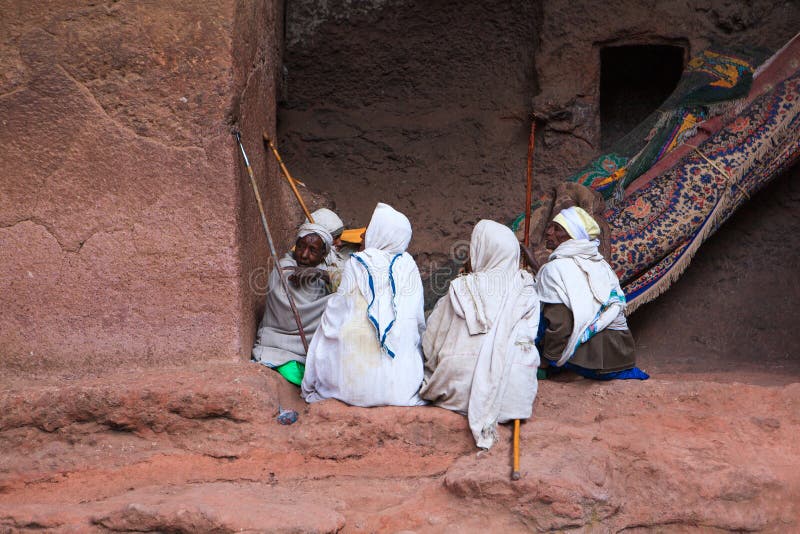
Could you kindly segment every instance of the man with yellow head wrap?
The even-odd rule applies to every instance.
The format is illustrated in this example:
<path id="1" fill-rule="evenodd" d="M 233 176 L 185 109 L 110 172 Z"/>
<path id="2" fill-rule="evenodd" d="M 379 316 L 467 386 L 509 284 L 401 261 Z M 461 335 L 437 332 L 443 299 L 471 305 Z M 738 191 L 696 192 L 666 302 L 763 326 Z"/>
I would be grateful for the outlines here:
<path id="1" fill-rule="evenodd" d="M 619 378 L 648 378 L 646 374 L 635 368 L 635 345 L 624 315 L 626 301 L 617 276 L 599 252 L 600 226 L 586 211 L 579 207 L 571 207 L 561 211 L 545 229 L 545 243 L 547 248 L 553 251 L 537 275 L 537 288 L 542 304 L 543 319 L 547 325 L 541 342 L 543 359 L 556 367 L 567 367 L 585 376 L 602 379 Z"/>
<path id="2" fill-rule="evenodd" d="M 596 221 L 583 209 L 579 207 L 573 207 L 562 210 L 559 214 L 554 217 L 553 221 L 563 227 L 572 239 L 579 239 L 591 241 L 597 239 L 600 235 L 600 228 Z"/>

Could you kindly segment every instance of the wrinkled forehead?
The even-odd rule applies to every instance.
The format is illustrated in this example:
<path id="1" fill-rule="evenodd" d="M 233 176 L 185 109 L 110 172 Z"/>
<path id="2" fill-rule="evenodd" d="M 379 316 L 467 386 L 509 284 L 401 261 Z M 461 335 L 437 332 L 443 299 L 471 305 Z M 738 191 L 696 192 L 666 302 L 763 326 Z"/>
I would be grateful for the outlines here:
<path id="1" fill-rule="evenodd" d="M 557 221 L 556 220 L 552 220 L 547 224 L 546 229 L 551 229 L 556 232 L 563 232 L 563 233 L 568 235 L 569 234 L 568 230 Z"/>
<path id="2" fill-rule="evenodd" d="M 322 238 L 318 234 L 314 233 L 310 233 L 303 236 L 298 236 L 297 243 L 301 243 L 307 246 L 316 246 L 324 249 L 325 244 Z"/>

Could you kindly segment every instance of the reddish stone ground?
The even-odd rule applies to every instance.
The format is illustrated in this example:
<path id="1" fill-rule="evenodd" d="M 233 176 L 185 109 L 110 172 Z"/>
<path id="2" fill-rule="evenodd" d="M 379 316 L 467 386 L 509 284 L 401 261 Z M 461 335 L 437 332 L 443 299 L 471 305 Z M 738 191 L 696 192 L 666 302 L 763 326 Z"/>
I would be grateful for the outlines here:
<path id="1" fill-rule="evenodd" d="M 46 529 L 58 532 L 151 531 L 389 532 L 514 531 L 579 529 L 583 531 L 793 531 L 800 527 L 796 504 L 800 498 L 800 384 L 772 387 L 737 382 L 715 383 L 664 372 L 645 382 L 542 381 L 533 418 L 522 425 L 522 480 L 510 482 L 510 430 L 503 427 L 499 444 L 488 453 L 477 454 L 464 417 L 435 407 L 355 409 L 333 400 L 306 406 L 294 388 L 257 364 L 243 363 L 204 367 L 120 371 L 114 375 L 76 380 L 65 377 L 36 380 L 4 378 L 0 404 L 0 532 Z M 275 421 L 279 401 L 300 411 L 299 422 L 289 427 Z"/>

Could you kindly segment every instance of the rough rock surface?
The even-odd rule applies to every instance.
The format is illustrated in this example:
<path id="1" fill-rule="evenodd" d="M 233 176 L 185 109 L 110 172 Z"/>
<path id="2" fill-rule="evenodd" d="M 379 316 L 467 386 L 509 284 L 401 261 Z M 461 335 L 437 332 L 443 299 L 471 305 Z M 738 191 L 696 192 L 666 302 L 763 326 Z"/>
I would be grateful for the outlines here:
<path id="1" fill-rule="evenodd" d="M 120 364 L 154 365 L 196 359 L 237 359 L 249 355 L 261 296 L 251 289 L 248 278 L 266 265 L 266 247 L 252 194 L 230 133 L 232 123 L 242 124 L 280 248 L 288 245 L 289 229 L 300 218 L 273 166 L 265 167 L 260 132 L 274 130 L 275 76 L 279 71 L 281 14 L 275 2 L 91 2 L 55 1 L 33 7 L 25 0 L 0 1 L 0 161 L 0 340 L 0 367 L 22 372 L 70 368 L 96 371 Z"/>
<path id="2" fill-rule="evenodd" d="M 59 532 L 158 531 L 346 532 L 553 531 L 572 529 L 595 532 L 642 531 L 795 531 L 800 521 L 796 503 L 800 497 L 800 447 L 794 438 L 800 427 L 800 384 L 780 388 L 694 380 L 666 369 L 648 382 L 541 382 L 533 418 L 522 425 L 522 480 L 510 482 L 510 428 L 501 427 L 499 444 L 488 453 L 477 454 L 465 417 L 435 407 L 353 409 L 333 400 L 305 406 L 296 389 L 262 366 L 242 363 L 116 373 L 99 379 L 36 381 L 3 378 L 0 399 L 0 531 L 12 532 L 45 529 Z M 278 404 L 299 410 L 299 421 L 290 427 L 275 422 Z"/>
<path id="3" fill-rule="evenodd" d="M 639 309 L 631 318 L 630 325 L 636 336 L 640 363 L 657 369 L 661 365 L 697 376 L 711 374 L 716 379 L 748 373 L 757 383 L 774 385 L 792 382 L 800 371 L 800 333 L 795 326 L 800 310 L 800 281 L 797 276 L 797 261 L 800 256 L 800 165 L 791 170 L 754 197 L 702 246 L 686 273 L 661 297 Z"/>
<path id="4" fill-rule="evenodd" d="M 515 213 L 521 193 L 531 94 L 573 94 L 592 104 L 592 92 L 556 68 L 568 60 L 591 61 L 580 51 L 606 28 L 621 27 L 613 37 L 703 39 L 699 34 L 778 45 L 798 25 L 794 3 L 689 2 L 684 13 L 651 12 L 615 3 L 602 12 L 577 4 L 516 2 L 497 7 L 482 3 L 291 2 L 287 77 L 279 74 L 281 2 L 46 2 L 39 10 L 20 0 L 0 0 L 0 309 L 0 532 L 217 531 L 357 532 L 546 531 L 798 531 L 800 484 L 797 338 L 793 331 L 800 290 L 795 275 L 798 227 L 797 168 L 756 198 L 702 249 L 692 268 L 671 292 L 635 317 L 643 363 L 655 378 L 643 383 L 542 382 L 533 418 L 522 426 L 522 480 L 510 482 L 509 428 L 491 453 L 477 455 L 464 417 L 434 407 L 355 409 L 333 401 L 305 406 L 294 389 L 264 367 L 232 361 L 248 354 L 261 302 L 258 281 L 268 263 L 257 212 L 228 129 L 234 123 L 242 130 L 279 245 L 287 245 L 299 212 L 258 140 L 264 128 L 274 135 L 275 90 L 282 86 L 281 139 L 291 169 L 338 202 L 349 222 L 363 223 L 376 199 L 387 200 L 410 213 L 417 229 L 416 250 L 422 263 L 441 261 L 481 216 L 502 219 Z M 561 168 L 543 158 L 542 146 L 582 155 L 593 123 L 567 121 L 564 131 L 546 130 L 536 160 L 544 186 Z M 275 422 L 278 406 L 296 408 L 301 419 L 290 427 Z"/>
<path id="5" fill-rule="evenodd" d="M 279 108 L 278 132 L 288 166 L 309 185 L 329 195 L 347 224 L 365 225 L 376 202 L 385 201 L 411 216 L 415 234 L 411 247 L 423 269 L 430 263 L 443 263 L 458 240 L 464 241 L 479 218 L 511 219 L 521 207 L 520 196 L 524 196 L 529 100 L 536 90 L 533 61 L 540 7 L 538 2 L 407 2 L 401 3 L 329 1 L 324 9 L 318 1 L 290 2 L 287 14 L 287 45 L 284 58 L 287 69 L 286 95 Z"/>

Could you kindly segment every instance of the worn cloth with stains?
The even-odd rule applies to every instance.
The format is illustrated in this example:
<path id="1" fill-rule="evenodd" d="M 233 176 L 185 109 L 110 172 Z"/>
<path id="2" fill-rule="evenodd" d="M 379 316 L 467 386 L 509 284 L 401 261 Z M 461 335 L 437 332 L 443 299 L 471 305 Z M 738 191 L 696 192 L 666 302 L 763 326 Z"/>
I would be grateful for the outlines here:
<path id="1" fill-rule="evenodd" d="M 378 204 L 366 232 L 364 251 L 352 255 L 345 265 L 340 286 L 330 300 L 309 348 L 305 374 L 302 384 L 302 395 L 309 403 L 332 397 L 355 406 L 397 405 L 402 406 L 422 404 L 417 392 L 424 376 L 420 340 L 425 327 L 422 284 L 416 263 L 405 250 L 411 238 L 411 225 L 406 217 L 386 204 Z"/>
<path id="2" fill-rule="evenodd" d="M 468 415 L 471 430 L 478 447 L 490 448 L 496 440 L 496 423 L 530 417 L 538 386 L 536 374 L 540 358 L 535 343 L 539 319 L 539 303 L 533 278 L 529 273 L 519 268 L 520 245 L 510 228 L 493 221 L 482 220 L 475 226 L 470 243 L 471 273 L 453 280 L 446 296 L 439 301 L 431 314 L 423 340 L 425 359 L 425 378 L 419 394 L 436 405 Z"/>

